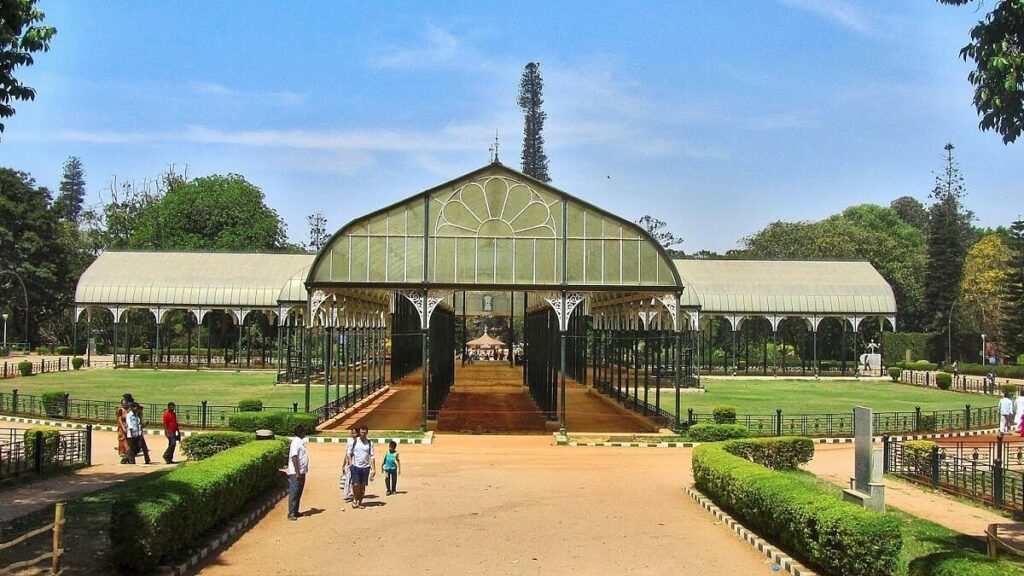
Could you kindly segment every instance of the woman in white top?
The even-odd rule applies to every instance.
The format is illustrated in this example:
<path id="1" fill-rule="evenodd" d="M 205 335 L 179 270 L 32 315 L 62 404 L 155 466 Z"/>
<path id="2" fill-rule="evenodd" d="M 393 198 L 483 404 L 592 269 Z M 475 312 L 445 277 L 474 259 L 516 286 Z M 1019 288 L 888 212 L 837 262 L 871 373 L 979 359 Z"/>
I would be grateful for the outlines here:
<path id="1" fill-rule="evenodd" d="M 372 442 L 367 438 L 368 428 L 364 425 L 359 427 L 359 435 L 350 445 L 348 457 L 350 464 L 349 474 L 353 492 L 352 508 L 362 508 L 366 486 L 373 478 L 375 466 L 375 457 Z"/>

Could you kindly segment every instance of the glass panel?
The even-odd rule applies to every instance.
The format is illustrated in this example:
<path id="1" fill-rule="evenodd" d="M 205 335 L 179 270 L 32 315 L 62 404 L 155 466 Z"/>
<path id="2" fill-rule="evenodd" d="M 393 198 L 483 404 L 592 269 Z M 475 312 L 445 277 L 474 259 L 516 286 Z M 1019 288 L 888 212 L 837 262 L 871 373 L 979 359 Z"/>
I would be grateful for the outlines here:
<path id="1" fill-rule="evenodd" d="M 467 283 L 474 282 L 475 276 L 475 238 L 457 238 L 457 281 Z"/>
<path id="2" fill-rule="evenodd" d="M 381 282 L 385 280 L 385 276 L 386 262 L 385 258 L 386 252 L 386 238 L 382 236 L 368 238 L 369 246 L 369 272 L 368 281 L 374 281 Z"/>
<path id="3" fill-rule="evenodd" d="M 367 255 L 367 248 L 368 244 L 366 236 L 351 236 L 351 246 L 352 254 L 351 256 L 350 281 L 358 282 L 367 280 L 367 266 L 368 262 Z"/>
<path id="4" fill-rule="evenodd" d="M 587 240 L 585 244 L 586 256 L 586 272 L 585 283 L 590 284 L 602 284 L 602 241 Z M 591 233 L 588 227 L 588 235 Z"/>
<path id="5" fill-rule="evenodd" d="M 535 241 L 531 239 L 519 239 L 515 241 L 515 282 L 522 284 L 528 284 L 533 282 L 534 274 L 534 247 Z"/>
<path id="6" fill-rule="evenodd" d="M 556 245 L 560 244 L 561 240 L 551 239 L 538 239 L 536 242 L 536 254 L 535 258 L 536 276 L 536 283 L 543 284 L 550 284 L 557 283 L 561 280 L 556 275 L 556 259 L 558 251 Z"/>
<path id="7" fill-rule="evenodd" d="M 584 250 L 584 245 L 582 240 L 568 239 L 568 282 L 573 283 L 584 283 L 584 278 L 583 258 Z"/>
<path id="8" fill-rule="evenodd" d="M 620 241 L 616 240 L 603 240 L 604 252 L 604 284 L 616 284 L 620 283 Z"/>
<path id="9" fill-rule="evenodd" d="M 477 270 L 477 281 L 483 283 L 493 283 L 495 276 L 494 270 L 495 258 L 495 240 L 491 238 L 479 238 L 477 248 L 478 261 Z"/>
<path id="10" fill-rule="evenodd" d="M 408 240 L 408 255 L 407 270 L 408 268 L 407 282 L 421 282 L 424 280 L 423 273 L 423 237 L 411 237 Z M 419 227 L 422 228 L 422 221 Z M 422 210 L 420 215 L 422 218 Z M 410 221 L 410 228 L 412 226 Z"/>
<path id="11" fill-rule="evenodd" d="M 623 259 L 621 284 L 639 284 L 639 259 L 640 245 L 639 241 L 628 241 L 624 240 L 622 244 L 622 255 Z"/>
<path id="12" fill-rule="evenodd" d="M 501 239 L 496 241 L 497 245 L 497 274 L 495 280 L 496 282 L 505 284 L 513 282 L 513 269 L 514 265 L 513 256 L 513 240 L 509 239 Z"/>
<path id="13" fill-rule="evenodd" d="M 641 250 L 641 282 L 644 284 L 654 284 L 658 283 L 658 277 L 661 260 L 660 255 L 655 247 L 647 242 L 643 242 Z"/>
<path id="14" fill-rule="evenodd" d="M 393 236 L 388 239 L 387 250 L 387 268 L 388 272 L 387 279 L 392 282 L 403 282 L 405 279 L 405 240 L 404 236 L 398 237 Z"/>
<path id="15" fill-rule="evenodd" d="M 431 243 L 435 248 L 432 256 L 433 282 L 455 282 L 455 259 L 456 239 L 452 238 L 434 238 Z"/>

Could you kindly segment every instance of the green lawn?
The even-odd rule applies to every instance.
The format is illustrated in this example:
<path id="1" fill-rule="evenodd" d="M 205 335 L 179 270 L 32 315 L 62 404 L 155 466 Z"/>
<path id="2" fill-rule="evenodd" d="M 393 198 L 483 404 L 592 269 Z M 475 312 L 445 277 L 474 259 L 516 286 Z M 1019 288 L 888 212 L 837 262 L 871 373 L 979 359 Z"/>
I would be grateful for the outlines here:
<path id="1" fill-rule="evenodd" d="M 301 409 L 304 404 L 304 387 L 299 385 L 274 386 L 274 373 L 152 370 L 84 370 L 79 372 L 51 373 L 0 381 L 0 391 L 8 393 L 17 388 L 20 394 L 38 395 L 48 391 L 68 392 L 74 399 L 116 400 L 128 391 L 140 402 L 161 404 L 172 401 L 181 404 L 198 404 L 204 399 L 212 405 L 233 405 L 243 398 L 257 398 L 262 400 L 265 406 L 290 406 L 297 401 Z M 318 407 L 324 403 L 324 387 L 314 385 L 311 395 L 311 404 Z M 333 385 L 330 398 L 334 398 Z"/>
<path id="2" fill-rule="evenodd" d="M 722 380 L 702 379 L 706 392 L 702 394 L 680 394 L 681 413 L 692 407 L 696 413 L 710 413 L 715 406 L 724 405 L 734 406 L 739 414 L 772 414 L 780 407 L 784 414 L 852 412 L 854 405 L 866 405 L 877 412 L 896 411 L 912 411 L 919 405 L 923 411 L 954 409 L 963 409 L 967 403 L 974 408 L 996 405 L 999 400 L 995 397 L 947 391 L 878 381 L 778 380 Z M 662 389 L 660 407 L 672 414 L 675 409 L 674 391 Z M 654 390 L 648 392 L 648 402 L 654 405 Z"/>

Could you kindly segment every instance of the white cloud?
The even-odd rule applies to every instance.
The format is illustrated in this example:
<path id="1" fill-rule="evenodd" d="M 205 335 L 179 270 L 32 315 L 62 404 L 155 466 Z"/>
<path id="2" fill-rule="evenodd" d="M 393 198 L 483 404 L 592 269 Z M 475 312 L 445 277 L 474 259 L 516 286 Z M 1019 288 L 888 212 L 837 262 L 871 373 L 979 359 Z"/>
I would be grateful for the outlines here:
<path id="1" fill-rule="evenodd" d="M 428 26 L 425 35 L 424 42 L 414 47 L 402 48 L 393 47 L 385 53 L 371 60 L 373 64 L 381 67 L 398 68 L 404 68 L 443 65 L 454 63 L 458 63 L 466 52 L 464 45 L 461 40 L 449 31 L 433 26 Z"/>
<path id="2" fill-rule="evenodd" d="M 778 0 L 783 4 L 794 8 L 814 13 L 844 28 L 863 34 L 874 34 L 878 32 L 875 21 L 870 17 L 858 6 L 846 0 Z"/>
<path id="3" fill-rule="evenodd" d="M 231 102 L 240 104 L 251 105 L 260 103 L 286 107 L 301 105 L 305 100 L 305 94 L 289 91 L 245 91 L 236 89 L 217 82 L 201 81 L 193 81 L 189 85 L 193 94 L 200 97 Z"/>

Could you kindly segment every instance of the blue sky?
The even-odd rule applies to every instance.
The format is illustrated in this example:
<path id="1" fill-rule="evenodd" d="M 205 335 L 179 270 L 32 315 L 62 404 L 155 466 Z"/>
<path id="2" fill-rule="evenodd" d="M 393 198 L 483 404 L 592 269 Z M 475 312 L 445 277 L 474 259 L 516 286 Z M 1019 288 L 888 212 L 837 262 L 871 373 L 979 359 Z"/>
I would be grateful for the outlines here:
<path id="1" fill-rule="evenodd" d="M 685 238 L 684 251 L 733 249 L 739 239 L 778 219 L 818 219 L 860 202 L 886 203 L 905 194 L 926 201 L 948 141 L 953 141 L 968 189 L 967 203 L 983 226 L 1006 224 L 1021 214 L 1024 195 L 1024 141 L 1006 147 L 995 133 L 980 133 L 966 77 L 971 68 L 957 56 L 982 12 L 920 0 L 883 3 L 851 0 L 779 0 L 720 2 L 432 2 L 247 2 L 40 2 L 58 33 L 50 51 L 17 75 L 39 91 L 35 102 L 20 103 L 0 142 L 0 164 L 29 172 L 42 184 L 56 189 L 65 157 L 76 154 L 85 162 L 91 203 L 101 203 L 112 180 L 152 180 L 172 164 L 194 176 L 234 171 L 264 189 L 268 203 L 285 218 L 293 241 L 306 240 L 306 214 L 322 210 L 332 230 L 360 215 L 482 166 L 498 129 L 502 162 L 518 169 L 522 119 L 515 101 L 524 63 L 539 60 L 545 84 L 546 142 L 553 185 L 632 220 L 653 213 Z"/>

